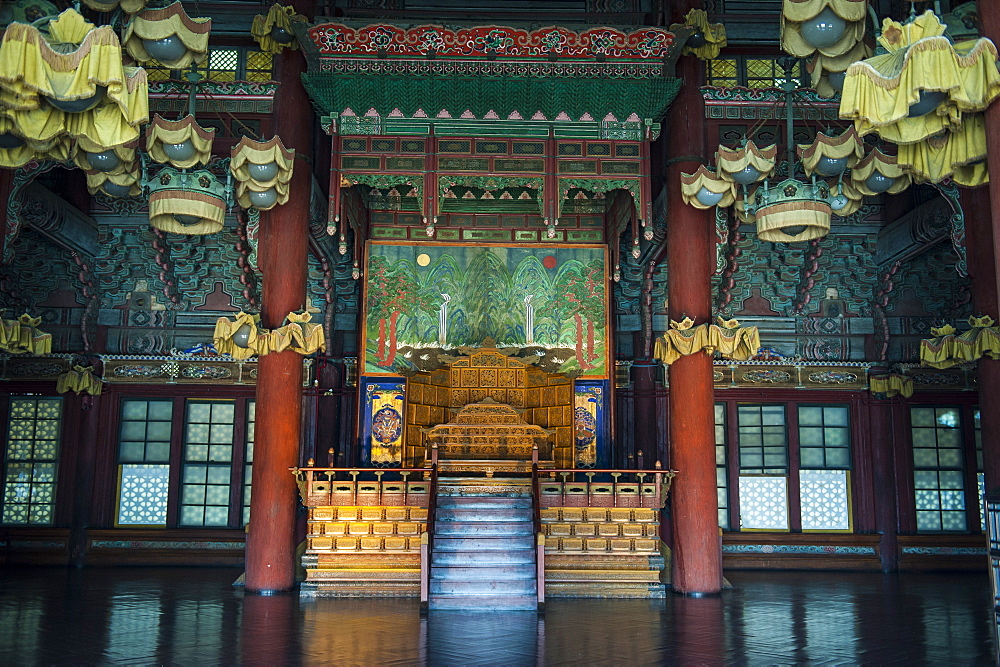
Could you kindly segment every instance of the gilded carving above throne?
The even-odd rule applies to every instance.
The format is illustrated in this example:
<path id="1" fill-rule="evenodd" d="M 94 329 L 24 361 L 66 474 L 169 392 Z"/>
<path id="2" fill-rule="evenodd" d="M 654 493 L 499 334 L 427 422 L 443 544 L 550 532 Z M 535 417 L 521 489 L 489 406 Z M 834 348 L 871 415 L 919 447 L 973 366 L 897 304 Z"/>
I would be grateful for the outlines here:
<path id="1" fill-rule="evenodd" d="M 438 369 L 415 374 L 407 379 L 406 442 L 406 464 L 419 465 L 424 461 L 424 434 L 435 427 L 451 423 L 468 407 L 479 406 L 464 415 L 488 415 L 492 406 L 508 417 L 512 414 L 528 426 L 551 431 L 547 438 L 551 443 L 552 453 L 546 456 L 560 466 L 571 467 L 573 458 L 573 380 L 565 375 L 547 372 L 493 347 L 485 347 L 472 350 Z M 528 448 L 525 459 L 530 460 L 532 451 Z"/>

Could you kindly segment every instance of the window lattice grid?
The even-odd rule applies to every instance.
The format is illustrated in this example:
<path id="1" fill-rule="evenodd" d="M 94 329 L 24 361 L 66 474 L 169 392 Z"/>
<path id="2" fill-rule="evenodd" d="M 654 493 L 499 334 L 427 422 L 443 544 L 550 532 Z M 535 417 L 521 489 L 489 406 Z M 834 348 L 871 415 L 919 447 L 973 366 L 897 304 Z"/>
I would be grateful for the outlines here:
<path id="1" fill-rule="evenodd" d="M 726 440 L 726 416 L 725 403 L 716 403 L 714 407 L 717 483 L 718 509 L 718 516 L 719 526 L 724 529 L 729 529 L 729 501 L 727 473 Z"/>
<path id="2" fill-rule="evenodd" d="M 798 420 L 800 467 L 807 469 L 849 469 L 851 465 L 849 422 L 849 410 L 847 406 L 799 406 L 798 411 Z"/>
<path id="3" fill-rule="evenodd" d="M 50 525 L 53 521 L 57 462 L 61 430 L 62 400 L 58 398 L 32 398 L 12 397 L 10 401 L 8 429 L 4 452 L 5 463 L 3 480 L 2 523 L 16 525 Z"/>
<path id="4" fill-rule="evenodd" d="M 960 410 L 956 407 L 925 407 L 917 406 L 910 409 L 914 468 L 913 475 L 917 530 L 923 532 L 951 532 L 967 530 L 963 448 Z"/>
<path id="5" fill-rule="evenodd" d="M 961 469 L 963 465 L 962 438 L 959 408 L 949 407 L 911 407 L 911 421 L 914 465 L 914 469 Z"/>
<path id="6" fill-rule="evenodd" d="M 828 531 L 851 531 L 851 517 L 849 488 L 850 484 L 850 473 L 845 470 L 801 470 L 799 474 L 800 492 L 801 524 L 802 530 Z"/>
<path id="7" fill-rule="evenodd" d="M 251 488 L 251 479 L 255 431 L 255 401 L 248 401 L 247 411 L 246 448 L 244 471 L 244 481 L 242 515 L 243 525 L 249 524 L 250 514 Z"/>
<path id="8" fill-rule="evenodd" d="M 119 439 L 119 463 L 169 463 L 170 444 L 172 433 L 172 421 L 173 401 L 169 399 L 154 400 L 136 399 L 126 399 L 123 403 Z"/>
<path id="9" fill-rule="evenodd" d="M 914 470 L 915 505 L 918 531 L 930 532 L 963 531 L 967 529 L 964 481 L 962 471 L 928 470 Z"/>
<path id="10" fill-rule="evenodd" d="M 235 403 L 231 401 L 188 401 L 186 408 L 184 461 L 181 485 L 179 524 L 183 526 L 227 526 L 228 522 L 235 414 Z"/>
<path id="11" fill-rule="evenodd" d="M 261 51 L 252 50 L 246 52 L 245 78 L 249 81 L 258 82 L 264 82 L 272 80 L 273 62 L 273 55 L 269 53 Z"/>
<path id="12" fill-rule="evenodd" d="M 741 55 L 717 59 L 708 62 L 707 73 L 707 83 L 712 86 L 721 87 L 732 87 L 739 86 L 753 88 L 768 88 L 781 87 L 786 80 L 784 69 L 778 59 L 784 56 L 766 57 L 755 57 Z M 796 60 L 790 72 L 797 86 L 807 87 L 809 83 L 802 60 Z"/>
<path id="13" fill-rule="evenodd" d="M 738 424 L 740 467 L 741 472 L 755 474 L 784 474 L 788 468 L 787 434 L 784 405 L 740 405 L 738 409 Z"/>

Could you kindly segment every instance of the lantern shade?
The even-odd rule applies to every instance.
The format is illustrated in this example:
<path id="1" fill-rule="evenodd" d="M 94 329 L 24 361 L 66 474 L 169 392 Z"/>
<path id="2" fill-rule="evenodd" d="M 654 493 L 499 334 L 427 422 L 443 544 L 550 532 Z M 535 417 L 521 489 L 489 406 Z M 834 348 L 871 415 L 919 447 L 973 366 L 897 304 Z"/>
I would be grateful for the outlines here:
<path id="1" fill-rule="evenodd" d="M 858 211 L 864 203 L 864 195 L 854 187 L 850 179 L 843 179 L 842 181 L 832 180 L 827 182 L 831 195 L 830 200 L 832 213 L 842 218 L 849 216 Z M 840 203 L 845 204 L 841 207 L 837 208 L 835 198 L 840 198 Z"/>
<path id="2" fill-rule="evenodd" d="M 146 131 L 147 149 L 152 159 L 157 162 L 171 164 L 178 168 L 189 168 L 207 163 L 211 157 L 211 150 L 215 132 L 214 128 L 206 129 L 199 126 L 194 116 L 189 115 L 177 121 L 170 121 L 156 115 Z M 171 159 L 167 149 L 172 145 L 178 145 L 189 141 L 194 151 L 188 159 Z"/>
<path id="3" fill-rule="evenodd" d="M 146 4 L 145 0 L 83 0 L 84 4 L 94 10 L 100 12 L 109 13 L 120 7 L 126 14 L 134 14 L 142 10 Z"/>
<path id="4" fill-rule="evenodd" d="M 871 48 L 863 41 L 859 41 L 854 47 L 841 56 L 826 56 L 818 52 L 815 53 L 807 64 L 807 71 L 810 75 L 811 85 L 821 97 L 830 98 L 839 95 L 843 87 L 843 81 L 847 70 L 852 63 L 869 58 L 872 54 Z"/>
<path id="5" fill-rule="evenodd" d="M 830 164 L 830 160 L 836 160 L 843 161 L 844 168 L 850 168 L 857 164 L 864 156 L 864 144 L 853 126 L 847 130 L 837 136 L 830 136 L 823 133 L 817 133 L 814 142 L 808 145 L 797 145 L 797 151 L 806 174 L 811 175 L 817 173 L 823 176 L 833 176 L 837 173 L 824 173 L 823 169 L 824 165 Z"/>
<path id="6" fill-rule="evenodd" d="M 911 176 L 914 182 L 940 182 L 948 177 L 961 186 L 974 187 L 986 184 L 989 179 L 985 158 L 987 153 L 985 121 L 984 114 L 966 114 L 960 128 L 953 132 L 947 132 L 918 143 L 899 146 L 897 159 L 899 166 Z"/>
<path id="7" fill-rule="evenodd" d="M 824 236 L 830 231 L 831 208 L 827 198 L 829 193 L 826 184 L 822 182 L 815 186 L 793 179 L 787 179 L 767 189 L 759 188 L 755 196 L 756 209 L 755 213 L 758 237 L 765 242 L 801 242 Z M 785 230 L 791 230 L 796 233 L 790 233 Z"/>
<path id="8" fill-rule="evenodd" d="M 896 157 L 887 155 L 880 150 L 875 148 L 860 162 L 851 170 L 850 185 L 859 192 L 865 195 L 872 196 L 884 193 L 891 194 L 897 194 L 907 188 L 911 181 L 909 176 L 898 163 Z M 883 176 L 894 179 L 893 185 L 885 191 L 875 191 L 867 185 L 868 179 L 876 172 L 881 173 Z"/>
<path id="9" fill-rule="evenodd" d="M 93 170 L 86 170 L 85 174 L 87 181 L 88 191 L 92 194 L 96 194 L 101 191 L 112 197 L 137 196 L 143 192 L 139 182 L 140 176 L 137 164 L 132 163 L 131 170 L 118 173 L 106 173 Z"/>
<path id="10" fill-rule="evenodd" d="M 781 49 L 797 57 L 808 57 L 817 51 L 826 56 L 840 56 L 852 50 L 864 38 L 867 7 L 867 0 L 784 0 L 781 19 Z M 832 29 L 839 21 L 844 27 L 835 33 Z M 830 36 L 830 40 L 821 42 L 817 39 Z"/>
<path id="11" fill-rule="evenodd" d="M 674 24 L 669 27 L 673 33 L 682 28 L 695 28 L 695 34 L 688 40 L 681 51 L 681 55 L 694 55 L 701 60 L 712 60 L 717 58 L 722 49 L 727 46 L 727 38 L 724 24 L 713 24 L 709 22 L 707 13 L 701 9 L 690 9 L 686 15 L 684 24 Z M 694 35 L 698 35 L 701 39 L 696 39 Z"/>
<path id="12" fill-rule="evenodd" d="M 163 231 L 173 233 L 203 235 L 218 232 L 223 227 L 227 205 L 224 185 L 209 171 L 180 172 L 170 167 L 164 167 L 150 182 L 149 211 L 150 225 Z M 197 221 L 191 224 L 181 223 L 185 215 Z"/>
<path id="13" fill-rule="evenodd" d="M 178 37 L 185 48 L 183 55 L 176 60 L 160 63 L 168 67 L 182 69 L 204 62 L 208 54 L 208 41 L 212 23 L 211 18 L 190 18 L 179 0 L 161 9 L 146 9 L 135 15 L 126 27 L 123 37 L 124 46 L 135 59 L 141 62 L 147 62 L 154 59 L 147 50 L 145 41 L 150 40 L 158 41 L 174 36 Z"/>
<path id="14" fill-rule="evenodd" d="M 840 117 L 854 121 L 860 135 L 876 132 L 884 139 L 899 144 L 915 143 L 945 131 L 956 131 L 961 124 L 963 114 L 983 111 L 1000 93 L 1000 71 L 997 67 L 997 49 L 988 39 L 982 39 L 953 44 L 943 34 L 945 28 L 933 13 L 928 11 L 910 24 L 903 25 L 886 20 L 880 40 L 889 52 L 853 64 L 848 68 L 841 100 Z M 928 93 L 943 93 L 946 97 L 932 112 L 914 116 L 913 107 Z"/>
<path id="15" fill-rule="evenodd" d="M 100 171 L 99 166 L 102 161 L 105 165 L 109 165 L 115 161 L 110 157 L 117 158 L 117 165 L 103 173 L 110 174 L 120 174 L 132 171 L 137 143 L 133 141 L 127 144 L 111 147 L 102 146 L 87 137 L 78 137 L 74 145 L 73 152 L 73 160 L 78 167 L 86 172 L 93 171 Z M 91 157 L 99 154 L 108 154 L 108 160 L 101 160 Z"/>
<path id="16" fill-rule="evenodd" d="M 277 135 L 266 142 L 256 142 L 244 136 L 231 152 L 230 170 L 237 181 L 236 192 L 237 201 L 242 208 L 254 207 L 264 211 L 287 202 L 289 191 L 289 182 L 292 176 L 295 156 L 294 151 L 285 148 Z M 254 165 L 274 165 L 274 176 L 266 181 L 253 177 L 263 175 L 259 169 L 253 169 Z M 274 201 L 268 205 L 269 198 L 260 194 L 274 190 Z"/>
<path id="17" fill-rule="evenodd" d="M 747 168 L 751 167 L 759 172 L 758 180 L 769 177 L 774 171 L 776 162 L 777 146 L 773 145 L 759 150 L 753 141 L 748 141 L 742 148 L 732 149 L 720 145 L 718 148 L 717 161 L 720 176 L 728 180 L 736 180 L 733 175 L 747 173 Z"/>
<path id="18" fill-rule="evenodd" d="M 7 29 L 0 47 L 0 105 L 19 136 L 34 142 L 52 142 L 64 135 L 89 138 L 100 146 L 109 147 L 124 144 L 138 136 L 138 126 L 148 120 L 148 94 L 145 71 L 140 68 L 122 67 L 120 44 L 113 30 L 107 26 L 96 28 L 70 8 L 49 24 L 48 39 L 32 25 L 13 23 Z M 48 102 L 74 104 L 79 100 L 95 100 L 97 106 L 82 112 L 66 112 Z M 54 49 L 47 40 L 60 47 Z"/>
<path id="19" fill-rule="evenodd" d="M 704 165 L 700 165 L 697 171 L 691 174 L 681 173 L 681 193 L 685 202 L 699 209 L 706 209 L 716 206 L 726 207 L 733 204 L 735 197 L 735 187 L 732 182 L 722 179 L 716 174 L 707 169 Z M 699 199 L 699 194 L 703 195 L 703 191 L 720 198 L 715 204 L 705 203 L 716 197 L 712 196 L 708 198 L 703 196 Z"/>
<path id="20" fill-rule="evenodd" d="M 298 48 L 298 43 L 295 37 L 293 23 L 305 23 L 305 18 L 295 13 L 294 7 L 273 4 L 265 16 L 258 15 L 254 17 L 251 29 L 251 33 L 263 52 L 276 54 L 287 48 L 294 50 Z M 276 32 L 280 34 L 282 30 L 284 34 L 292 36 L 287 42 L 276 38 Z"/>

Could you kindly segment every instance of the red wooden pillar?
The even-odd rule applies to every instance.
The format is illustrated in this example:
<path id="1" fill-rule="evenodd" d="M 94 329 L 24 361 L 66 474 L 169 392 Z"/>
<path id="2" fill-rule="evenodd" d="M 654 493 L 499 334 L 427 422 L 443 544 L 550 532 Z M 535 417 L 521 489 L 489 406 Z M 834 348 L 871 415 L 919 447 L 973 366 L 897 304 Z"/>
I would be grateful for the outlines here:
<path id="1" fill-rule="evenodd" d="M 962 205 L 965 215 L 967 260 L 971 284 L 973 315 L 990 315 L 996 321 L 1000 321 L 1000 308 L 998 304 L 998 268 L 994 242 L 997 232 L 996 222 L 991 214 L 990 188 L 982 187 L 974 190 L 964 190 L 962 194 Z M 987 490 L 1000 486 L 1000 411 L 987 407 L 1000 405 L 1000 361 L 984 358 L 977 361 L 978 387 L 981 406 L 988 406 L 981 410 L 981 430 L 984 453 L 984 471 Z M 999 117 L 993 122 L 1000 122 Z"/>
<path id="2" fill-rule="evenodd" d="M 998 301 L 1000 278 L 998 263 L 1000 256 L 1000 103 L 994 103 L 986 109 L 987 162 L 991 178 L 987 191 L 980 194 L 975 208 L 966 207 L 966 227 L 970 272 L 972 277 L 973 303 L 977 315 L 984 313 L 1000 320 L 1000 305 Z M 1000 403 L 1000 361 L 982 359 L 978 365 L 979 389 L 981 416 L 985 485 L 988 490 L 1000 487 L 1000 411 L 996 408 Z M 981 34 L 1000 45 L 1000 4 L 993 0 L 977 0 Z M 987 247 L 977 248 L 981 243 Z"/>
<path id="3" fill-rule="evenodd" d="M 714 425 L 714 395 L 712 357 L 705 352 L 679 358 L 669 368 L 669 394 L 671 467 L 680 471 L 671 490 L 673 535 L 672 584 L 675 592 L 691 595 L 720 593 L 722 583 L 721 552 L 718 529 Z M 706 157 L 704 134 L 704 105 L 699 86 L 704 65 L 694 57 L 688 56 L 680 59 L 677 72 L 684 84 L 667 118 L 668 146 L 676 161 L 670 161 L 666 175 L 668 192 L 667 237 L 669 317 L 677 322 L 689 316 L 699 325 L 711 319 L 711 289 L 713 229 L 708 211 L 698 210 L 684 203 L 680 191 L 680 172 L 695 170 L 699 163 L 692 158 Z M 701 4 L 698 0 L 687 0 L 674 21 L 682 22 L 685 11 Z"/>
<path id="4" fill-rule="evenodd" d="M 302 377 L 303 359 L 292 350 L 260 356 L 256 394 L 256 426 L 249 530 L 246 551 L 246 588 L 248 592 L 267 593 L 288 590 L 295 585 L 294 541 L 297 503 L 296 483 L 288 468 L 297 465 L 301 431 Z M 311 180 L 310 163 L 296 157 L 288 203 L 261 214 L 259 245 L 259 266 L 263 275 L 261 325 L 265 328 L 279 328 L 288 313 L 304 308 Z M 310 102 L 299 77 L 305 66 L 302 51 L 286 49 L 279 58 L 279 78 L 281 84 L 274 114 L 274 128 L 286 147 L 303 157 L 311 152 L 313 119 Z"/>

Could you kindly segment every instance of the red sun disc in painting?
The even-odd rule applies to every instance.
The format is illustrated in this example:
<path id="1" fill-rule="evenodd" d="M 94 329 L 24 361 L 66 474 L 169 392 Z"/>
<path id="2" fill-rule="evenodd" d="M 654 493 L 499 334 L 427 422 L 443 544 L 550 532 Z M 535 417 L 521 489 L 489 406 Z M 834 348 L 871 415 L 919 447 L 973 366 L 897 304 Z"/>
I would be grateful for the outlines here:
<path id="1" fill-rule="evenodd" d="M 542 262 L 543 266 L 547 269 L 552 269 L 556 267 L 557 261 L 556 257 L 552 255 L 548 255 L 543 258 Z"/>

